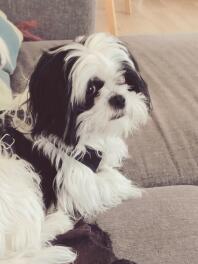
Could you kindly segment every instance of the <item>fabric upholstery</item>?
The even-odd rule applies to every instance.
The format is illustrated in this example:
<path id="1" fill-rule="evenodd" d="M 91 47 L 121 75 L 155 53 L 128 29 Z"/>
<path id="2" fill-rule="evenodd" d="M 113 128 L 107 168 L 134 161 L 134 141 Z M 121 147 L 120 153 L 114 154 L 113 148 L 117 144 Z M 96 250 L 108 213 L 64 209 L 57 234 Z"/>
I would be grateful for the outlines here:
<path id="1" fill-rule="evenodd" d="M 162 187 L 148 188 L 141 199 L 127 201 L 121 205 L 101 215 L 98 219 L 98 223 L 100 227 L 111 234 L 111 238 L 113 242 L 113 247 L 116 255 L 120 258 L 124 257 L 132 260 L 140 264 L 193 264 L 197 263 L 198 255 L 198 187 L 194 186 L 172 186 L 168 187 Z"/>
<path id="2" fill-rule="evenodd" d="M 0 0 L 0 8 L 6 13 L 10 20 L 16 23 L 23 21 L 30 20 L 36 20 L 38 23 L 38 28 L 34 30 L 35 35 L 39 36 L 43 39 L 72 39 L 79 35 L 88 34 L 93 31 L 95 23 L 95 0 L 52 0 L 54 1 L 48 0 L 6 0 Z"/>

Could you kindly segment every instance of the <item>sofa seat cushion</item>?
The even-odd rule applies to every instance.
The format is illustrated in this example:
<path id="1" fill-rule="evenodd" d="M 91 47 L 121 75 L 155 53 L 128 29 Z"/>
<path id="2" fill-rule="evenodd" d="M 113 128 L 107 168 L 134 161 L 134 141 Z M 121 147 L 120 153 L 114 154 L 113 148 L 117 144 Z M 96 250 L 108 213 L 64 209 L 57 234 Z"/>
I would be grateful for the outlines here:
<path id="1" fill-rule="evenodd" d="M 141 199 L 137 199 L 126 201 L 121 205 L 99 216 L 98 221 L 101 228 L 110 233 L 115 252 L 120 258 L 128 258 L 140 264 L 193 264 L 197 263 L 198 257 L 198 187 L 194 186 L 173 186 L 169 187 L 162 187 L 148 188 Z"/>

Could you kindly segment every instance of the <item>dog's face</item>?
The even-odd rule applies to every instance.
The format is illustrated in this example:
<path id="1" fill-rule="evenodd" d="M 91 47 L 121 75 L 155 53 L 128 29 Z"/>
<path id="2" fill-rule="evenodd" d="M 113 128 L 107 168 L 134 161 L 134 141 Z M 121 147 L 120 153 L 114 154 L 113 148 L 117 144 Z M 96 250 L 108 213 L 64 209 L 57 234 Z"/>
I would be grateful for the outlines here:
<path id="1" fill-rule="evenodd" d="M 91 137 L 126 136 L 140 125 L 146 122 L 150 109 L 150 98 L 146 84 L 140 74 L 137 63 L 124 45 L 124 44 L 114 37 L 103 33 L 96 33 L 80 41 L 52 49 L 48 52 L 43 54 L 34 72 L 30 81 L 30 96 L 32 111 L 35 122 L 34 133 L 38 133 L 43 132 L 52 133 L 64 138 L 67 145 L 75 145 L 79 140 L 86 141 Z"/>

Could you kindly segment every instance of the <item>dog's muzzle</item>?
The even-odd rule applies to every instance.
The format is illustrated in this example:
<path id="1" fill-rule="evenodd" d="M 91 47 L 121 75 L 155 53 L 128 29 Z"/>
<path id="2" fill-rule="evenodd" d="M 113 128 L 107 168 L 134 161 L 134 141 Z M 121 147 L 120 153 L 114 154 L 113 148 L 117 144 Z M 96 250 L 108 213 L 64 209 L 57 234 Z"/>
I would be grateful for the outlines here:
<path id="1" fill-rule="evenodd" d="M 125 98 L 121 95 L 116 95 L 112 96 L 109 100 L 109 102 L 110 106 L 117 110 L 121 110 L 124 109 L 125 105 Z"/>

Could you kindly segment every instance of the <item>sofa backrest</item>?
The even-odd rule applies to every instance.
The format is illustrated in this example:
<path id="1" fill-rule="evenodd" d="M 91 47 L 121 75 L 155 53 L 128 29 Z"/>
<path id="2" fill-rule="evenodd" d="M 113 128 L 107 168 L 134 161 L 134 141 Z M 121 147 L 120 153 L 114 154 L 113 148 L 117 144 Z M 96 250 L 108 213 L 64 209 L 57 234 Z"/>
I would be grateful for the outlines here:
<path id="1" fill-rule="evenodd" d="M 6 14 L 11 21 L 15 23 L 19 23 L 23 21 L 37 20 L 38 27 L 34 30 L 34 34 L 44 39 L 72 39 L 80 35 L 85 35 L 90 33 L 94 30 L 95 22 L 95 0 L 29 0 L 0 0 L 0 7 Z"/>

